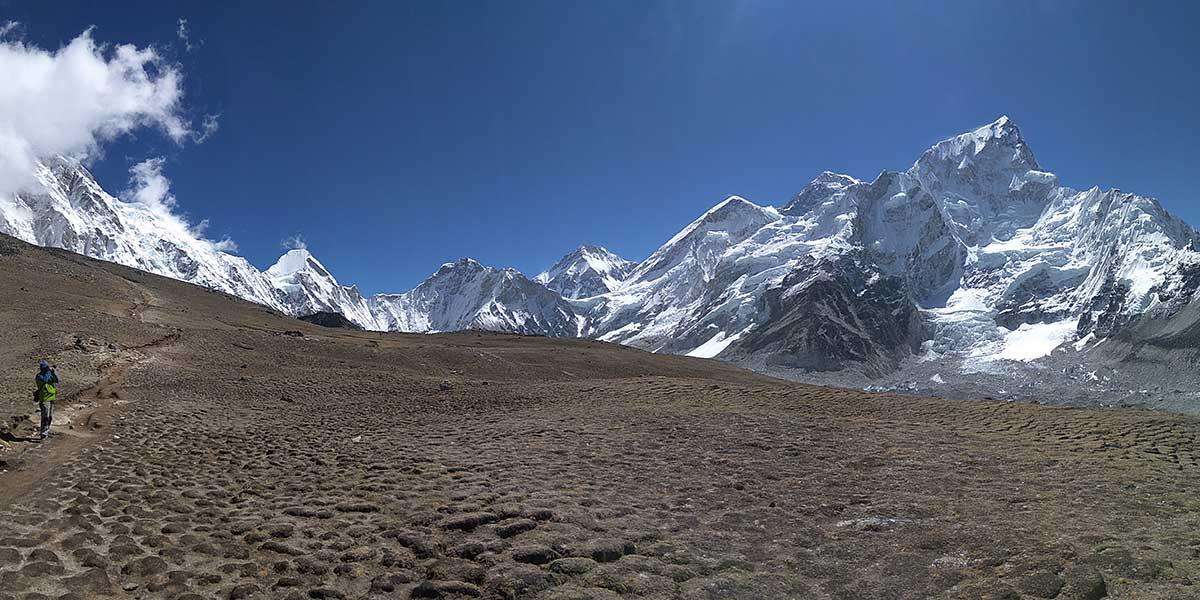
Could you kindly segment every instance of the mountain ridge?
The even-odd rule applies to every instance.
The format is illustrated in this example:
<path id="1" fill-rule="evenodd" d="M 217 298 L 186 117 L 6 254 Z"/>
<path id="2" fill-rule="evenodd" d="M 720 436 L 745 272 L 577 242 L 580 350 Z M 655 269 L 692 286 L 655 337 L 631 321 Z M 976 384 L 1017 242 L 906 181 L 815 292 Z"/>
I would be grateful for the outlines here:
<path id="1" fill-rule="evenodd" d="M 1171 318 L 1193 302 L 1200 286 L 1196 231 L 1155 200 L 1122 191 L 1066 188 L 1039 163 L 1013 120 L 1005 117 L 939 142 L 922 153 L 906 171 L 883 170 L 872 182 L 825 170 L 779 207 L 761 206 L 739 196 L 729 196 L 696 218 L 640 262 L 628 261 L 599 246 L 581 245 L 532 279 L 513 269 L 497 269 L 467 258 L 445 264 L 409 292 L 363 296 L 355 286 L 343 286 L 309 251 L 294 248 L 263 272 L 153 211 L 108 195 L 83 166 L 58 157 L 39 167 L 40 189 L 18 195 L 0 215 L 0 230 L 30 242 L 63 248 L 225 291 L 294 315 L 336 311 L 364 329 L 400 331 L 443 331 L 475 327 L 541 335 L 591 337 L 657 351 L 721 358 L 759 368 L 782 369 L 801 377 L 833 372 L 856 372 L 873 379 L 921 369 L 911 365 L 941 361 L 967 376 L 1035 364 L 1055 352 L 1100 343 L 1149 319 Z"/>

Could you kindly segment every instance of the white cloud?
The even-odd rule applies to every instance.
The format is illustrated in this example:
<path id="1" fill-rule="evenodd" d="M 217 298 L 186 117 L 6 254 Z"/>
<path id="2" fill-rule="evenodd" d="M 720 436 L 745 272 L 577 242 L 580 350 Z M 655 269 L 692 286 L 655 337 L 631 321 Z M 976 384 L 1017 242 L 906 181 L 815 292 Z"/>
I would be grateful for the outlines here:
<path id="1" fill-rule="evenodd" d="M 281 241 L 280 245 L 284 250 L 303 249 L 307 249 L 307 242 L 300 233 L 297 233 L 292 236 L 288 237 Z"/>
<path id="2" fill-rule="evenodd" d="M 19 32 L 21 26 L 19 22 L 15 21 L 8 21 L 6 22 L 0 23 L 0 39 L 12 36 L 15 37 Z"/>
<path id="3" fill-rule="evenodd" d="M 164 158 L 158 157 L 145 160 L 132 166 L 130 170 L 130 187 L 123 196 L 126 201 L 139 203 L 145 206 L 158 210 L 170 211 L 175 206 L 176 200 L 170 191 L 170 181 L 162 174 L 162 168 L 165 162 Z"/>
<path id="4" fill-rule="evenodd" d="M 97 155 L 104 143 L 144 128 L 157 128 L 177 143 L 199 139 L 182 113 L 181 76 L 176 67 L 165 62 L 153 48 L 141 48 L 128 44 L 110 46 L 96 43 L 89 29 L 58 50 L 50 51 L 0 35 L 0 69 L 4 82 L 0 87 L 0 199 L 34 183 L 35 166 L 39 160 L 56 155 L 84 158 Z M 0 28 L 5 35 L 17 27 L 8 22 Z M 215 119 L 212 130 L 206 125 L 200 136 L 215 130 Z"/>
<path id="5" fill-rule="evenodd" d="M 194 136 L 194 141 L 198 144 L 203 143 L 219 130 L 219 115 L 210 114 L 205 115 L 201 123 L 200 130 Z"/>
<path id="6" fill-rule="evenodd" d="M 226 237 L 219 240 L 211 242 L 216 250 L 228 253 L 238 253 L 239 248 L 236 242 L 228 237 Z"/>
<path id="7" fill-rule="evenodd" d="M 220 240 L 208 240 L 203 237 L 209 221 L 203 220 L 195 225 L 190 225 L 184 217 L 175 211 L 176 199 L 171 190 L 171 182 L 163 173 L 164 157 L 149 158 L 130 167 L 129 187 L 120 195 L 125 202 L 138 204 L 157 216 L 159 222 L 178 233 L 185 234 L 202 242 L 210 244 L 217 250 L 225 252 L 236 252 L 238 248 L 236 243 L 227 237 Z"/>
<path id="8" fill-rule="evenodd" d="M 194 44 L 191 41 L 190 34 L 190 30 L 187 19 L 183 18 L 179 18 L 177 22 L 177 38 L 183 43 L 186 50 L 190 52 L 197 46 L 201 45 L 201 41 Z"/>

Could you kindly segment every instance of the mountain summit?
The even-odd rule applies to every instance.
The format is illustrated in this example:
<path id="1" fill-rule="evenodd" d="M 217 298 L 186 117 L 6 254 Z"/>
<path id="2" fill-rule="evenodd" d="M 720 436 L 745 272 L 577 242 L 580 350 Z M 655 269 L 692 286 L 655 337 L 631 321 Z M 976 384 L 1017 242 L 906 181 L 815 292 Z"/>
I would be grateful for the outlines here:
<path id="1" fill-rule="evenodd" d="M 582 245 L 566 255 L 550 268 L 536 277 L 536 281 L 566 298 L 574 299 L 592 297 L 618 289 L 636 264 L 628 261 L 600 246 Z"/>

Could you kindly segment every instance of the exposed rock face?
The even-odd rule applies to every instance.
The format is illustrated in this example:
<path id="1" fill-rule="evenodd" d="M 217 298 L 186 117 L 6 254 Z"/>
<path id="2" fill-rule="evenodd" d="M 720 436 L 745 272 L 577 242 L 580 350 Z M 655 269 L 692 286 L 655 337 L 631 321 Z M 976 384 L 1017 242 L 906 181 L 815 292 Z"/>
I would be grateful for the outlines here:
<path id="1" fill-rule="evenodd" d="M 899 278 L 883 276 L 867 263 L 854 257 L 846 257 L 838 260 L 795 270 L 774 286 L 767 289 L 762 301 L 766 326 L 756 328 L 735 342 L 722 356 L 737 361 L 760 360 L 767 365 L 779 365 L 816 371 L 836 371 L 854 364 L 867 375 L 894 371 L 900 360 L 919 350 L 924 334 L 919 309 L 908 297 L 903 281 Z"/>
<path id="2" fill-rule="evenodd" d="M 301 320 L 324 327 L 349 329 L 354 330 L 361 330 L 362 328 L 339 313 L 333 312 L 319 312 L 311 314 L 300 316 Z"/>

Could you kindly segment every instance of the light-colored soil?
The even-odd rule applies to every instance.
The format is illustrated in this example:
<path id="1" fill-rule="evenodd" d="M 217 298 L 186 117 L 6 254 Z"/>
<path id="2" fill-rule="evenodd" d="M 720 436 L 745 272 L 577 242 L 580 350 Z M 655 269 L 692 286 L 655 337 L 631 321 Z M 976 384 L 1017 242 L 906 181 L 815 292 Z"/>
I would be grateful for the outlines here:
<path id="1" fill-rule="evenodd" d="M 784 383 L 710 361 L 655 355 L 600 343 L 471 333 L 432 336 L 388 335 L 322 329 L 183 284 L 10 242 L 17 253 L 0 254 L 0 350 L 3 415 L 31 415 L 32 365 L 43 355 L 60 364 L 70 419 L 44 444 L 21 441 L 28 425 L 16 426 L 0 455 L 9 470 L 0 474 L 0 599 L 56 597 L 205 598 L 914 598 L 1198 598 L 1200 492 L 1197 419 L 1145 411 L 1068 409 L 992 402 L 913 399 Z"/>

